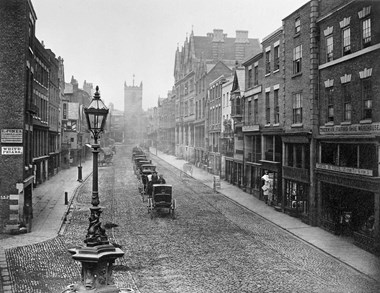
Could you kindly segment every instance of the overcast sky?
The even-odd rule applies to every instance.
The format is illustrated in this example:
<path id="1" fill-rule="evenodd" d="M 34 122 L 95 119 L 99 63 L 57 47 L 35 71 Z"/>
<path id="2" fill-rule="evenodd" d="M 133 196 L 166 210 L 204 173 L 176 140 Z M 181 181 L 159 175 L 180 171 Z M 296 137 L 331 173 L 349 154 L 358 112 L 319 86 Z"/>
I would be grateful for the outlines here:
<path id="1" fill-rule="evenodd" d="M 215 29 L 221 29 L 230 37 L 235 37 L 235 30 L 249 30 L 249 38 L 258 38 L 260 42 L 265 37 L 280 27 L 283 19 L 308 1 L 304 0 L 31 0 L 37 15 L 36 37 L 56 54 L 64 59 L 66 82 L 70 82 L 72 75 L 76 78 L 82 88 L 84 80 L 99 86 L 102 98 L 107 105 L 112 102 L 117 109 L 124 110 L 123 94 L 124 82 L 131 86 L 135 75 L 134 84 L 138 85 L 143 81 L 143 109 L 156 106 L 158 97 L 165 97 L 174 84 L 173 74 L 175 53 L 178 44 L 180 49 L 192 28 L 196 36 L 204 36 Z"/>

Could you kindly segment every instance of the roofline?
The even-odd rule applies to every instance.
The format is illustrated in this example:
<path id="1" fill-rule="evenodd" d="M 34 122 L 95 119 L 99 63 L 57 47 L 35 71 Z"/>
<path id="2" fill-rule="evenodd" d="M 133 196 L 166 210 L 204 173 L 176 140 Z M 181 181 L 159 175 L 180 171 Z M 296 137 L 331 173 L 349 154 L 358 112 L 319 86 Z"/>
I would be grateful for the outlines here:
<path id="1" fill-rule="evenodd" d="M 261 44 L 267 40 L 271 37 L 277 34 L 277 33 L 282 31 L 283 30 L 283 26 L 280 27 L 273 32 L 268 35 L 267 36 L 263 38 Z"/>
<path id="2" fill-rule="evenodd" d="M 292 15 L 296 13 L 298 11 L 302 9 L 307 5 L 310 4 L 311 1 L 313 1 L 313 0 L 309 0 L 309 1 L 295 10 L 287 16 L 282 19 L 282 21 L 283 21 L 288 18 Z"/>

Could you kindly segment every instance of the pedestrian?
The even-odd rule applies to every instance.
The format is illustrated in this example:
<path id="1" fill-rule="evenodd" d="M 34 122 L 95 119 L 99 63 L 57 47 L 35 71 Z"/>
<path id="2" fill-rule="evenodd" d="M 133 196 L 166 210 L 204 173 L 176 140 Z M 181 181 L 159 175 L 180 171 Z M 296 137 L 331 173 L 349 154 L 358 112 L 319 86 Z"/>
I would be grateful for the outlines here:
<path id="1" fill-rule="evenodd" d="M 155 184 L 159 184 L 159 179 L 157 175 L 157 173 L 155 170 L 152 174 L 152 175 L 149 182 L 148 183 L 148 193 L 150 197 L 152 195 L 153 185 Z"/>
<path id="2" fill-rule="evenodd" d="M 158 181 L 160 185 L 161 184 L 166 184 L 166 180 L 164 179 L 163 174 L 160 174 L 159 177 Z"/>

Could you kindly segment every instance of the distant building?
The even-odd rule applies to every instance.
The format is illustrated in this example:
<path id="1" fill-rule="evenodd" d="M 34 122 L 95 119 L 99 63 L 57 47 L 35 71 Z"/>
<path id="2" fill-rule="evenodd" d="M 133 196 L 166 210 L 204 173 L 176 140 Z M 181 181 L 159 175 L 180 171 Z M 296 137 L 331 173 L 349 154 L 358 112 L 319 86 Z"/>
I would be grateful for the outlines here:
<path id="1" fill-rule="evenodd" d="M 124 139 L 127 142 L 141 143 L 143 139 L 143 135 L 142 114 L 143 113 L 142 106 L 143 86 L 142 81 L 139 86 L 135 86 L 133 81 L 132 86 L 127 86 L 126 81 L 124 84 L 124 132 L 125 130 Z"/>
<path id="2" fill-rule="evenodd" d="M 80 161 L 82 160 L 90 154 L 90 150 L 86 147 L 86 143 L 90 142 L 90 136 L 87 130 L 88 129 L 85 118 L 83 114 L 83 108 L 89 105 L 92 99 L 88 92 L 83 90 L 78 87 L 78 82 L 73 76 L 70 83 L 66 83 L 65 88 L 62 112 L 62 166 L 66 168 L 73 166 L 79 165 Z"/>
<path id="3" fill-rule="evenodd" d="M 107 118 L 107 126 L 108 124 L 107 131 L 107 137 L 111 140 L 109 144 L 112 144 L 116 142 L 120 143 L 124 142 L 124 136 L 125 132 L 124 127 L 125 123 L 124 122 L 124 112 L 119 110 L 115 109 L 113 103 L 110 103 L 109 107 L 109 115 Z"/>
<path id="4" fill-rule="evenodd" d="M 236 65 L 242 62 L 251 55 L 261 51 L 260 44 L 257 39 L 248 38 L 248 31 L 236 30 L 236 37 L 229 37 L 220 29 L 214 29 L 212 33 L 208 33 L 207 36 L 195 36 L 193 32 L 186 39 L 181 49 L 177 48 L 175 55 L 174 77 L 175 79 L 174 89 L 176 92 L 176 130 L 175 134 L 176 138 L 176 155 L 184 158 L 194 163 L 204 162 L 208 161 L 209 146 L 209 135 L 206 123 L 209 107 L 207 95 L 209 84 L 222 75 L 229 76 Z"/>

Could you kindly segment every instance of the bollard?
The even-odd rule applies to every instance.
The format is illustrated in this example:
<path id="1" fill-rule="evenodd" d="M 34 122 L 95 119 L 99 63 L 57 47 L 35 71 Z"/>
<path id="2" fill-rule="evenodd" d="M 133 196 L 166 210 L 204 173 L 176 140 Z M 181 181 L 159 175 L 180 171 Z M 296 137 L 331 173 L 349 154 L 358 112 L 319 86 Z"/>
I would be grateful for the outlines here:
<path id="1" fill-rule="evenodd" d="M 65 205 L 68 205 L 68 194 L 69 193 L 65 192 L 65 198 L 64 199 Z"/>
<path id="2" fill-rule="evenodd" d="M 83 181 L 82 178 L 82 166 L 78 166 L 78 177 L 77 181 L 82 182 Z"/>

